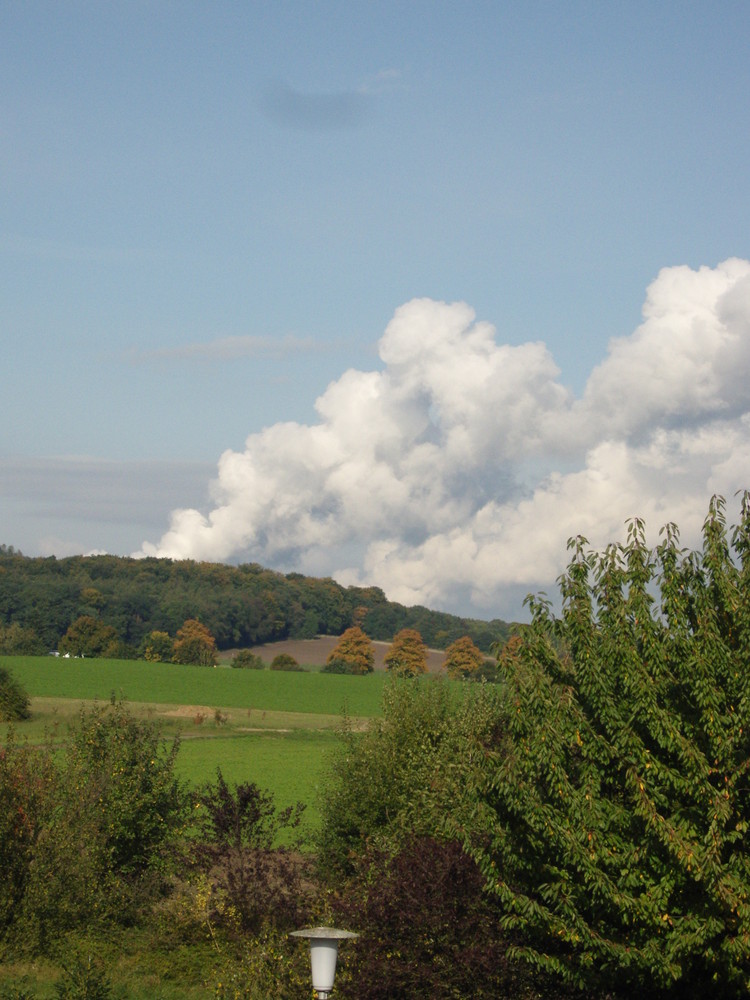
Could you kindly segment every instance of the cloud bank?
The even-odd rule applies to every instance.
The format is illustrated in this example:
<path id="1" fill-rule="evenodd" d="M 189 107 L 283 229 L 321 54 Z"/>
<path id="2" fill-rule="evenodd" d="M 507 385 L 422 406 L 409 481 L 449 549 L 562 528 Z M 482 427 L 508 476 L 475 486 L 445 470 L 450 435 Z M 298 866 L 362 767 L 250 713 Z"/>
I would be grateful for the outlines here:
<path id="1" fill-rule="evenodd" d="M 140 554 L 204 560 L 252 559 L 268 566 L 334 576 L 344 583 L 378 584 L 391 599 L 434 607 L 519 618 L 523 592 L 551 588 L 566 562 L 566 539 L 581 532 L 597 547 L 624 536 L 624 522 L 634 514 L 645 518 L 653 539 L 664 522 L 677 521 L 686 544 L 696 542 L 710 495 L 750 487 L 750 262 L 732 258 L 714 267 L 663 269 L 647 290 L 642 323 L 630 336 L 611 341 L 606 358 L 591 373 L 578 399 L 561 383 L 559 370 L 544 343 L 504 344 L 490 324 L 478 321 L 469 305 L 416 299 L 398 308 L 378 344 L 382 370 L 346 372 L 318 398 L 316 424 L 280 423 L 248 436 L 244 452 L 227 451 L 220 457 L 210 513 L 181 508 L 172 512 L 170 527 L 157 544 L 144 543 Z"/>

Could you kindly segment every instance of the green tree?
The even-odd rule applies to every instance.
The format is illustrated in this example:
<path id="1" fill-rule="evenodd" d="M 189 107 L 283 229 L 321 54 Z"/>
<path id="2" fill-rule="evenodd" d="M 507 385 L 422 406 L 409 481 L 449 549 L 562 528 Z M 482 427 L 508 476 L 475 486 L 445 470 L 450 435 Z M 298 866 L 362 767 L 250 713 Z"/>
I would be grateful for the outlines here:
<path id="1" fill-rule="evenodd" d="M 117 655 L 119 644 L 117 632 L 113 627 L 89 615 L 83 615 L 76 619 L 69 627 L 59 643 L 58 648 L 61 654 L 69 654 L 73 656 L 98 657 L 109 657 Z"/>
<path id="2" fill-rule="evenodd" d="M 446 650 L 445 668 L 450 678 L 455 679 L 469 678 L 476 675 L 483 665 L 484 661 L 484 656 L 468 635 L 454 641 Z"/>
<path id="3" fill-rule="evenodd" d="M 395 636 L 392 644 L 385 658 L 386 668 L 399 676 L 416 676 L 426 672 L 427 668 L 427 651 L 421 635 L 417 630 L 406 628 L 400 630 Z"/>
<path id="4" fill-rule="evenodd" d="M 149 632 L 144 641 L 143 650 L 143 657 L 146 661 L 153 662 L 172 662 L 174 655 L 174 641 L 167 632 L 156 630 Z"/>
<path id="5" fill-rule="evenodd" d="M 183 664 L 192 664 L 208 666 L 216 665 L 217 659 L 216 643 L 213 636 L 207 627 L 195 619 L 188 619 L 177 632 L 174 644 L 173 662 Z"/>
<path id="6" fill-rule="evenodd" d="M 473 852 L 504 911 L 503 927 L 522 937 L 516 955 L 583 988 L 627 988 L 633 996 L 672 989 L 675 996 L 747 996 L 750 984 L 750 640 L 750 504 L 744 496 L 739 526 L 727 532 L 722 498 L 713 498 L 704 526 L 701 552 L 682 551 L 676 526 L 668 524 L 655 551 L 646 546 L 642 521 L 631 522 L 626 543 L 591 553 L 584 538 L 571 540 L 572 559 L 561 581 L 562 615 L 555 619 L 546 600 L 529 598 L 533 619 L 511 657 L 505 657 L 507 733 L 483 784 L 477 814 L 488 818 Z"/>
<path id="7" fill-rule="evenodd" d="M 347 672 L 354 674 L 367 674 L 374 670 L 375 653 L 373 643 L 361 628 L 357 626 L 352 626 L 345 631 L 327 658 L 327 664 L 339 662 L 348 666 Z"/>
<path id="8" fill-rule="evenodd" d="M 45 650 L 44 644 L 33 628 L 23 627 L 14 622 L 6 626 L 0 625 L 0 655 L 41 655 Z"/>
<path id="9" fill-rule="evenodd" d="M 245 649 L 238 651 L 232 659 L 231 664 L 232 668 L 253 669 L 265 669 L 266 664 L 261 657 L 249 650 Z"/>
<path id="10" fill-rule="evenodd" d="M 0 666 L 0 721 L 7 722 L 24 720 L 30 718 L 30 700 L 26 691 L 6 668 Z"/>

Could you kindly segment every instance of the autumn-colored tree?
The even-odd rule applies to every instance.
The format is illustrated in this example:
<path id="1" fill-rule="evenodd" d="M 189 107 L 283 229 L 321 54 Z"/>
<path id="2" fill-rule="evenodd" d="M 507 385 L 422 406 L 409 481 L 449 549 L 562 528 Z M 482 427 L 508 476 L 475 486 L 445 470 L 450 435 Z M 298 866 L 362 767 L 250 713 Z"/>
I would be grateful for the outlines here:
<path id="1" fill-rule="evenodd" d="M 724 521 L 724 501 L 714 497 L 704 524 L 702 551 L 688 552 L 680 546 L 677 528 L 668 524 L 655 551 L 646 546 L 642 522 L 631 522 L 626 543 L 591 553 L 584 538 L 571 540 L 572 560 L 560 582 L 563 612 L 556 618 L 547 599 L 530 599 L 533 620 L 513 654 L 506 656 L 502 690 L 506 703 L 506 729 L 488 772 L 477 816 L 490 819 L 477 836 L 474 852 L 491 891 L 504 909 L 503 928 L 517 936 L 516 956 L 598 995 L 614 987 L 634 995 L 747 997 L 750 989 L 750 614 L 750 496 L 744 496 L 739 526 L 729 533 Z"/>
<path id="2" fill-rule="evenodd" d="M 153 662 L 172 662 L 174 654 L 174 641 L 167 632 L 156 630 L 149 633 L 144 640 L 143 652 L 143 656 L 146 661 Z"/>
<path id="3" fill-rule="evenodd" d="M 353 626 L 345 631 L 327 658 L 327 664 L 337 663 L 346 664 L 350 673 L 355 674 L 366 674 L 373 671 L 375 658 L 373 642 L 359 626 Z"/>
<path id="4" fill-rule="evenodd" d="M 72 656 L 97 657 L 107 657 L 116 656 L 118 651 L 118 635 L 114 628 L 91 616 L 83 615 L 73 622 L 59 642 L 58 649 L 61 654 L 68 654 Z"/>
<path id="5" fill-rule="evenodd" d="M 426 672 L 427 668 L 427 650 L 421 635 L 416 629 L 403 629 L 395 635 L 392 645 L 385 657 L 385 663 L 388 670 L 399 676 L 416 676 Z"/>
<path id="6" fill-rule="evenodd" d="M 174 644 L 173 662 L 183 664 L 192 664 L 208 666 L 214 666 L 217 661 L 217 653 L 215 640 L 208 628 L 196 619 L 188 619 L 177 632 Z"/>
<path id="7" fill-rule="evenodd" d="M 476 674 L 482 667 L 484 660 L 482 653 L 468 635 L 454 641 L 446 650 L 445 668 L 448 676 L 454 679 L 470 678 Z"/>

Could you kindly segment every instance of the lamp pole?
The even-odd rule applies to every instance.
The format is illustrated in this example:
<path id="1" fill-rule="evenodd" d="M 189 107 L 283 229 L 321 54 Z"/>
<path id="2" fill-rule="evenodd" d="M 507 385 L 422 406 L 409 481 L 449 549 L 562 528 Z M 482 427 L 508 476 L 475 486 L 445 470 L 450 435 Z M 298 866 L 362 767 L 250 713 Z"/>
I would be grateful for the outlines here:
<path id="1" fill-rule="evenodd" d="M 312 987 L 320 1000 L 328 1000 L 333 987 L 335 975 L 339 942 L 346 939 L 354 939 L 359 936 L 354 932 L 327 927 L 312 927 L 291 932 L 290 936 L 309 940 L 312 978 Z"/>

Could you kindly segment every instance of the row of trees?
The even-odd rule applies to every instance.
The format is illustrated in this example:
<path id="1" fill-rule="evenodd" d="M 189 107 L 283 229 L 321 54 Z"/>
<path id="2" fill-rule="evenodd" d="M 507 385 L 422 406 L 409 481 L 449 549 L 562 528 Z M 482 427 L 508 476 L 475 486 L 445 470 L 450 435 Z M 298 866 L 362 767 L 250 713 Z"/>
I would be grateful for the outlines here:
<path id="1" fill-rule="evenodd" d="M 283 575 L 252 564 L 237 566 L 153 558 L 138 560 L 111 556 L 28 558 L 6 546 L 0 546 L 0 630 L 10 626 L 24 630 L 25 649 L 18 649 L 18 634 L 9 638 L 17 646 L 9 647 L 0 631 L 0 652 L 22 652 L 55 649 L 72 622 L 88 616 L 115 630 L 120 655 L 135 654 L 152 631 L 174 636 L 186 619 L 201 620 L 214 636 L 218 650 L 243 648 L 288 638 L 312 638 L 319 634 L 339 635 L 349 626 L 358 625 L 376 640 L 388 640 L 404 627 L 418 630 L 430 647 L 443 649 L 460 636 L 468 635 L 486 653 L 493 642 L 507 638 L 510 627 L 502 621 L 484 622 L 390 602 L 379 588 L 343 587 L 331 579 L 310 578 L 297 573 Z"/>
<path id="2" fill-rule="evenodd" d="M 372 641 L 360 627 L 354 626 L 345 631 L 328 657 L 325 669 L 330 672 L 366 674 L 374 670 L 375 654 Z M 386 668 L 395 675 L 406 677 L 417 677 L 427 672 L 427 647 L 420 633 L 414 629 L 402 629 L 394 636 L 392 644 L 385 657 Z M 463 679 L 481 676 L 487 660 L 469 636 L 463 636 L 449 645 L 446 651 L 444 668 L 451 679 Z"/>

